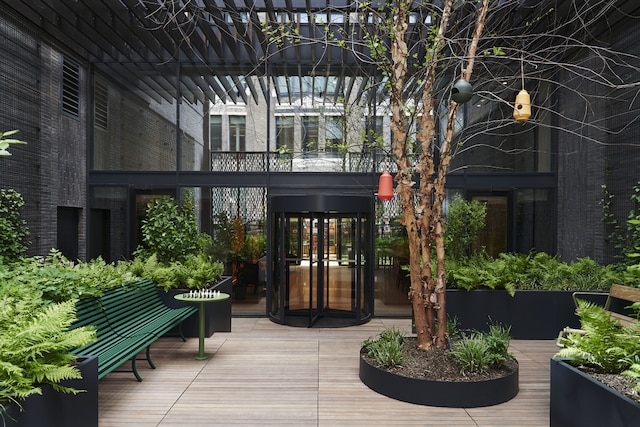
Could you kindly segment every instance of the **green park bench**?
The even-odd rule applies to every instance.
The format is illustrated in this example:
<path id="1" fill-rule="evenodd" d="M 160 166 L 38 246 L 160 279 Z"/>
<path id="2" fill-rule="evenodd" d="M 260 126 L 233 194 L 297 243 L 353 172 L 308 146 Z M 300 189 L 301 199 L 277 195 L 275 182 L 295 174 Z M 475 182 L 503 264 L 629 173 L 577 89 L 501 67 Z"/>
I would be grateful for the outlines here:
<path id="1" fill-rule="evenodd" d="M 164 334 L 177 327 L 181 337 L 185 341 L 181 328 L 182 322 L 198 310 L 194 305 L 180 308 L 169 308 L 161 301 L 155 284 L 147 279 L 124 287 L 113 288 L 105 291 L 101 297 L 80 299 L 76 305 L 76 319 L 71 328 L 91 325 L 96 328 L 97 340 L 83 347 L 75 349 L 71 353 L 81 356 L 98 356 L 98 380 L 119 367 L 130 359 L 133 373 L 138 381 L 143 381 L 136 369 L 136 357 L 141 351 L 146 349 L 146 360 L 151 368 L 156 369 L 150 357 L 150 345 Z"/>

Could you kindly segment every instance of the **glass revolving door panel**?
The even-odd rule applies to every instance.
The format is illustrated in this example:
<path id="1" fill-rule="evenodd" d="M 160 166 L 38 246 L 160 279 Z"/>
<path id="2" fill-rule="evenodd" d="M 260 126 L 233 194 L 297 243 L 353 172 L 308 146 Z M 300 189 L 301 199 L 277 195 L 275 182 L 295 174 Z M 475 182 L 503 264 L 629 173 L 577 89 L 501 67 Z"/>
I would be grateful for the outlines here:
<path id="1" fill-rule="evenodd" d="M 370 231 L 368 217 L 360 213 L 349 214 L 320 212 L 316 213 L 273 213 L 273 240 L 272 250 L 274 267 L 271 284 L 268 288 L 269 314 L 274 321 L 295 326 L 335 326 L 359 324 L 370 318 L 372 299 L 372 276 L 367 270 L 371 264 L 366 262 L 371 251 Z"/>

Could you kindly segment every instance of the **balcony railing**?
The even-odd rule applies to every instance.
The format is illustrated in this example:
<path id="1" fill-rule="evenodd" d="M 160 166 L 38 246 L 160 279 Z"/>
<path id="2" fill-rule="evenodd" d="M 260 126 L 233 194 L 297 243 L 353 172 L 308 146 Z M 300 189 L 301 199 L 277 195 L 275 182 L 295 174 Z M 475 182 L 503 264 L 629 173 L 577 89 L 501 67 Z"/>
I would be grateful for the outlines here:
<path id="1" fill-rule="evenodd" d="M 268 157 L 266 152 L 211 152 L 211 170 L 217 172 L 263 172 L 267 170 L 267 163 L 271 172 L 346 172 L 363 173 L 375 171 L 380 172 L 386 167 L 394 167 L 393 162 L 387 162 L 381 153 L 366 152 L 350 153 L 343 155 L 332 153 L 297 154 L 272 152 Z"/>

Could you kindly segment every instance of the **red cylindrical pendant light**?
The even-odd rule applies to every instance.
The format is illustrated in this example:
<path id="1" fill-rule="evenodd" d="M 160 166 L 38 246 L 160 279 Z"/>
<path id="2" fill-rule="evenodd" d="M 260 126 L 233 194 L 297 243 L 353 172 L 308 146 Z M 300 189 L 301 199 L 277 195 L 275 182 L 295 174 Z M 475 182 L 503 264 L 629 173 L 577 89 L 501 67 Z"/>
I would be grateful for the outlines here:
<path id="1" fill-rule="evenodd" d="M 393 178 L 387 169 L 381 175 L 379 179 L 378 198 L 383 201 L 387 201 L 392 199 L 394 195 L 393 190 Z"/>

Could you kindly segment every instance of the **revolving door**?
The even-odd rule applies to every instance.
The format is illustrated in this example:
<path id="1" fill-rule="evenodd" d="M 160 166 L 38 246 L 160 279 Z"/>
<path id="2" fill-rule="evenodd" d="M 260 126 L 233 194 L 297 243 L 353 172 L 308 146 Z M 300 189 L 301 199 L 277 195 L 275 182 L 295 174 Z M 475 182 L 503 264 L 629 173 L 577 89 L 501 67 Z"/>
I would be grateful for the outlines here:
<path id="1" fill-rule="evenodd" d="M 370 320 L 373 301 L 373 282 L 371 268 L 372 239 L 371 198 L 334 196 L 281 196 L 271 198 L 271 249 L 270 253 L 272 269 L 268 286 L 267 300 L 270 318 L 275 322 L 295 326 L 345 326 L 359 324 Z"/>

